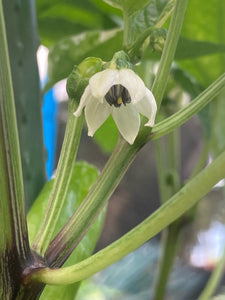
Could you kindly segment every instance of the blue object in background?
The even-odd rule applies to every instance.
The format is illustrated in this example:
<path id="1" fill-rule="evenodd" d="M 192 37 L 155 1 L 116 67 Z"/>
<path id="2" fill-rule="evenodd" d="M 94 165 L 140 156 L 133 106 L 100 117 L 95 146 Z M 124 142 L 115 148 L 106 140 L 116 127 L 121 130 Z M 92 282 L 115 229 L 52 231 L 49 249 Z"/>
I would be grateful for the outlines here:
<path id="1" fill-rule="evenodd" d="M 50 91 L 46 93 L 44 97 L 44 101 L 42 109 L 43 117 L 44 139 L 44 141 L 47 153 L 46 170 L 48 179 L 50 179 L 52 175 L 54 170 L 55 158 L 56 149 L 57 127 L 57 120 L 58 106 L 58 102 L 54 98 L 53 94 L 53 90 L 51 89 Z"/>

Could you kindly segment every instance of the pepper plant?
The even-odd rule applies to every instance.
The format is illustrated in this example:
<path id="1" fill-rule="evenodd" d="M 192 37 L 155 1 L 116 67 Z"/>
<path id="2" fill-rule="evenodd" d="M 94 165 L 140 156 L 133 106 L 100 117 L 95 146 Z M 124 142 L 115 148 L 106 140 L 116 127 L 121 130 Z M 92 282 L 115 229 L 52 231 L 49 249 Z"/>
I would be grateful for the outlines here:
<path id="1" fill-rule="evenodd" d="M 25 203 L 31 203 L 36 180 L 35 175 L 31 183 L 26 176 L 26 157 L 32 149 L 25 146 L 36 142 L 24 137 L 18 111 L 17 93 L 15 87 L 16 75 L 13 71 L 13 55 L 9 55 L 8 44 L 10 40 L 5 24 L 10 24 L 8 17 L 8 3 L 0 0 L 0 215 L 0 299 L 75 299 L 80 282 L 119 260 L 139 247 L 163 230 L 165 236 L 160 267 L 156 279 L 154 300 L 164 299 L 166 287 L 176 254 L 180 234 L 182 217 L 191 218 L 191 210 L 225 175 L 224 113 L 225 63 L 224 22 L 225 8 L 221 1 L 167 0 L 113 0 L 65 1 L 57 2 L 37 0 L 37 16 L 42 42 L 50 48 L 48 78 L 44 92 L 60 80 L 67 77 L 68 117 L 65 135 L 57 168 L 53 179 L 46 183 L 26 216 Z M 108 201 L 138 153 L 148 143 L 155 143 L 161 201 L 161 205 L 156 211 L 126 234 L 105 248 L 92 255 L 96 243 L 102 228 Z M 100 174 L 94 167 L 85 162 L 76 162 L 76 158 L 83 124 L 87 123 L 89 135 L 94 137 L 99 127 L 103 126 L 110 114 L 113 118 L 119 133 L 118 140 L 107 163 Z M 197 113 L 202 123 L 205 147 L 203 153 L 189 180 L 185 183 L 180 182 L 176 159 L 178 139 L 177 130 Z M 168 83 L 172 77 L 174 86 L 190 96 L 190 101 L 185 107 L 179 97 L 175 98 L 176 104 L 169 115 L 165 109 Z M 225 252 L 198 299 L 210 299 L 223 273 Z M 173 162 L 169 186 L 166 168 L 163 164 L 161 138 L 167 134 L 170 138 L 167 159 Z M 205 30 L 196 30 L 196 37 L 190 37 L 189 26 L 198 27 L 201 20 Z M 16 12 L 25 8 L 19 1 L 13 8 Z M 28 125 L 27 130 L 39 134 L 37 140 L 41 140 L 41 133 Z M 42 170 L 38 182 L 39 188 L 44 183 Z M 209 153 L 214 155 L 211 164 L 206 164 Z M 35 15 L 20 22 L 35 22 Z M 41 156 L 40 161 L 44 162 L 43 149 L 39 142 Z M 111 140 L 116 133 L 112 131 L 106 133 Z M 34 1 L 27 1 L 31 8 Z M 35 121 L 34 128 L 41 125 Z M 28 110 L 25 120 L 30 117 Z"/>

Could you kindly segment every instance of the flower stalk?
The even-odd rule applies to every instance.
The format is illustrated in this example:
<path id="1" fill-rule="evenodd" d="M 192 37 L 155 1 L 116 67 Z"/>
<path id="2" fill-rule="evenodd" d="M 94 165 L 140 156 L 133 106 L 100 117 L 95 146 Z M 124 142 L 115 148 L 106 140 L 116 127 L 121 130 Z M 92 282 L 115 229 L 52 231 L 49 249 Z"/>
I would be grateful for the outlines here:
<path id="1" fill-rule="evenodd" d="M 148 137 L 148 140 L 155 140 L 171 132 L 176 128 L 182 125 L 202 109 L 220 93 L 225 86 L 225 73 L 224 73 L 214 82 L 198 96 L 193 100 L 190 103 L 190 104 L 171 116 L 167 118 L 155 125 L 151 133 L 151 136 Z"/>
<path id="2" fill-rule="evenodd" d="M 182 26 L 185 13 L 188 0 L 176 0 L 174 11 L 172 17 L 164 47 L 161 58 L 156 78 L 153 84 L 152 92 L 155 97 L 157 104 L 158 109 L 159 109 L 166 87 L 168 79 L 168 75 L 170 72 L 171 65 L 173 61 L 179 38 Z"/>
<path id="3" fill-rule="evenodd" d="M 36 237 L 32 245 L 32 249 L 42 256 L 44 256 L 51 240 L 53 239 L 53 234 L 65 200 L 73 168 L 72 167 L 75 162 L 76 157 L 80 139 L 81 132 L 83 124 L 83 115 L 78 119 L 73 116 L 73 112 L 77 109 L 77 103 L 74 99 L 70 99 L 68 106 L 68 120 L 63 144 L 59 161 L 57 169 L 53 187 L 50 197 L 48 206 L 45 215 L 38 232 Z"/>

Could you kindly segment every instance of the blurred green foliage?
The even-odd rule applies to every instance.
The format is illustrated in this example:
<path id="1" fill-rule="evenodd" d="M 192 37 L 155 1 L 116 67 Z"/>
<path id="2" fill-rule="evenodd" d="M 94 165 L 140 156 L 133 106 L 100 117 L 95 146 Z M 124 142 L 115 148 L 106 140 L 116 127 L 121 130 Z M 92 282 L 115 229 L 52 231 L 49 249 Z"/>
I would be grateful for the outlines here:
<path id="1" fill-rule="evenodd" d="M 57 0 L 37 0 L 36 3 L 37 12 L 39 28 L 39 32 L 42 44 L 49 46 L 60 39 L 70 35 L 75 35 L 90 30 L 110 29 L 117 26 L 117 20 L 112 17 L 115 16 L 121 16 L 120 11 L 114 9 L 98 0 L 86 0 L 82 1 L 76 0 L 65 0 L 61 1 Z"/>

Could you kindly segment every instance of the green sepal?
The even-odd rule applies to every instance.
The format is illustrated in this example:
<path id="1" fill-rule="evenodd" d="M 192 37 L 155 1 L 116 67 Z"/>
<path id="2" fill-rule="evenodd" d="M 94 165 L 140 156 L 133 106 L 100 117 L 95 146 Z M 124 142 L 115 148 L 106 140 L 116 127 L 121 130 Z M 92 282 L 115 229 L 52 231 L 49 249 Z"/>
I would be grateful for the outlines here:
<path id="1" fill-rule="evenodd" d="M 126 68 L 131 69 L 133 70 L 134 68 L 132 63 L 130 63 L 130 60 L 128 55 L 122 50 L 117 52 L 113 55 L 113 56 L 112 60 L 104 64 L 103 68 L 106 69 L 108 68 L 113 69 L 121 69 Z"/>

